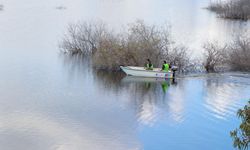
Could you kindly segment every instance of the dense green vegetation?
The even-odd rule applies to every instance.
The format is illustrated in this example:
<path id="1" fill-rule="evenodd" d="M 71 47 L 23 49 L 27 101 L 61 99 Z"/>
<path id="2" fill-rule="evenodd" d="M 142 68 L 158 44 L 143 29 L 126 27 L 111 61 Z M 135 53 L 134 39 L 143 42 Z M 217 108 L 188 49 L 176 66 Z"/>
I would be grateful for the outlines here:
<path id="1" fill-rule="evenodd" d="M 249 148 L 250 144 L 250 100 L 247 105 L 242 109 L 240 109 L 237 113 L 238 116 L 241 120 L 242 121 L 238 129 L 233 130 L 230 134 L 234 141 L 234 147 L 238 149 L 244 149 L 244 150 Z"/>

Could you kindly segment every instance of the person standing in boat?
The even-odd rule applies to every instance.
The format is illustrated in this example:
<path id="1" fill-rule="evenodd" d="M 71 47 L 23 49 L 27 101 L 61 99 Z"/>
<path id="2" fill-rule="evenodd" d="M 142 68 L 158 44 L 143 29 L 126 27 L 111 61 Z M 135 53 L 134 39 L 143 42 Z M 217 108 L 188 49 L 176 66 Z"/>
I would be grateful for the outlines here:
<path id="1" fill-rule="evenodd" d="M 146 70 L 153 70 L 153 65 L 150 60 L 151 59 L 147 59 L 146 68 L 145 66 Z"/>
<path id="2" fill-rule="evenodd" d="M 168 72 L 169 70 L 169 65 L 165 60 L 164 63 L 162 66 L 162 71 Z"/>

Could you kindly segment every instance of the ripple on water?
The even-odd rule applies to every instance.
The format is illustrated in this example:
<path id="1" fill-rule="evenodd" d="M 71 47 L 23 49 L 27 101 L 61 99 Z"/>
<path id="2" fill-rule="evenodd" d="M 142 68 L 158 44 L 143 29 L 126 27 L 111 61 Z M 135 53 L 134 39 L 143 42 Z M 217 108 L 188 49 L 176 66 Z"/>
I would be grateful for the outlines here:
<path id="1" fill-rule="evenodd" d="M 0 122 L 1 120 L 0 129 L 0 141 L 1 149 L 9 150 L 10 149 L 43 150 L 77 150 L 82 149 L 101 150 L 99 149 L 107 150 L 113 147 L 119 150 L 127 149 L 134 150 L 139 150 L 140 146 L 136 140 L 131 140 L 131 134 L 122 134 L 111 131 L 108 135 L 101 134 L 96 130 L 91 127 L 82 124 L 78 127 L 72 126 L 71 122 L 62 122 L 55 118 L 46 116 L 40 114 L 34 113 L 29 114 L 24 112 L 22 113 L 17 113 L 7 114 L 4 116 L 0 116 Z"/>
<path id="2" fill-rule="evenodd" d="M 181 123 L 184 119 L 184 100 L 183 90 L 179 88 L 172 88 L 170 84 L 170 86 L 166 92 L 165 94 L 162 89 L 162 85 L 160 83 L 156 83 L 152 85 L 150 90 L 144 90 L 138 91 L 128 99 L 132 99 L 130 100 L 136 102 L 134 107 L 135 107 L 137 122 L 140 124 L 148 126 L 152 126 L 163 120 L 168 122 L 169 123 Z M 142 87 L 145 86 L 142 83 Z"/>
<path id="3" fill-rule="evenodd" d="M 244 95 L 244 91 L 246 91 L 245 86 L 244 84 L 241 84 L 242 80 L 243 79 L 235 78 L 233 83 L 231 80 L 232 80 L 230 76 L 223 76 L 214 81 L 209 81 L 209 83 L 207 83 L 205 99 L 204 106 L 208 111 L 207 113 L 218 119 L 222 119 L 226 120 L 229 116 L 234 115 L 240 106 L 242 106 L 242 102 L 240 98 Z"/>

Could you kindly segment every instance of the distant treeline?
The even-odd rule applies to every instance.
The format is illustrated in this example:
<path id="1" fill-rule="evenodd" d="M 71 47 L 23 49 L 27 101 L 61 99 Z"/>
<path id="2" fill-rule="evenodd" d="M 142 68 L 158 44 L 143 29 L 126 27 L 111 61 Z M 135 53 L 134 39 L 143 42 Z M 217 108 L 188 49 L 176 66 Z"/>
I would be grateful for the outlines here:
<path id="1" fill-rule="evenodd" d="M 191 54 L 189 54 L 188 48 L 180 45 L 175 44 L 173 40 L 171 40 L 169 27 L 168 25 L 162 26 L 148 25 L 142 21 L 137 21 L 124 28 L 124 31 L 117 33 L 108 28 L 106 24 L 102 23 L 86 23 L 86 22 L 69 25 L 68 30 L 60 45 L 60 46 L 64 53 L 72 55 L 83 55 L 91 59 L 93 67 L 97 69 L 108 70 L 119 70 L 119 65 L 144 66 L 147 59 L 151 59 L 151 60 L 155 67 L 160 67 L 164 60 L 173 65 L 178 66 L 180 71 L 186 72 L 195 71 L 195 68 L 202 68 L 208 72 L 215 72 L 224 67 L 230 68 L 231 70 L 250 71 L 250 38 L 246 33 L 246 36 L 235 37 L 233 42 L 221 45 L 216 42 L 209 42 L 204 44 L 204 58 L 198 61 L 190 59 Z"/>
<path id="2" fill-rule="evenodd" d="M 209 5 L 208 9 L 215 12 L 221 17 L 229 19 L 238 19 L 245 20 L 250 19 L 250 0 L 230 0 L 228 1 L 223 1 L 211 2 L 210 7 Z"/>

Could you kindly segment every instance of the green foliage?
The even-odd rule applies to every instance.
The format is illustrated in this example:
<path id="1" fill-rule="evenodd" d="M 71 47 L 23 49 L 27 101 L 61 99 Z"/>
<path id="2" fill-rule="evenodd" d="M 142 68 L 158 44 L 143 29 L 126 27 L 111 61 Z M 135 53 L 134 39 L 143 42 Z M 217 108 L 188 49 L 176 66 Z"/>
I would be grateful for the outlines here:
<path id="1" fill-rule="evenodd" d="M 243 109 L 239 109 L 237 113 L 238 116 L 242 121 L 239 127 L 239 129 L 236 129 L 230 132 L 230 134 L 234 141 L 234 147 L 241 150 L 241 149 L 245 150 L 249 148 L 250 144 L 250 100 L 248 103 Z"/>

